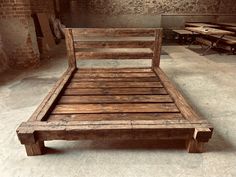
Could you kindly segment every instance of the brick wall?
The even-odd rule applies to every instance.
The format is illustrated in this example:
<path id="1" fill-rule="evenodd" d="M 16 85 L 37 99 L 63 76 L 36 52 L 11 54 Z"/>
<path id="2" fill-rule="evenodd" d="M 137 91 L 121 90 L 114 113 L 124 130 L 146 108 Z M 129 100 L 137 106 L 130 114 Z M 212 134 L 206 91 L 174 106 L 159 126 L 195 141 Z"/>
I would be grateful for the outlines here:
<path id="1" fill-rule="evenodd" d="M 8 59 L 7 63 L 10 67 L 19 68 L 31 67 L 39 64 L 40 60 L 34 24 L 31 14 L 38 12 L 50 13 L 50 14 L 54 13 L 53 0 L 0 0 L 0 27 L 1 45 L 1 49 L 6 55 Z M 0 71 L 3 70 L 6 65 L 0 65 Z"/>
<path id="2" fill-rule="evenodd" d="M 55 13 L 54 8 L 54 4 L 53 0 L 30 0 L 31 5 L 31 9 L 32 13 L 42 13 L 53 14 Z"/>

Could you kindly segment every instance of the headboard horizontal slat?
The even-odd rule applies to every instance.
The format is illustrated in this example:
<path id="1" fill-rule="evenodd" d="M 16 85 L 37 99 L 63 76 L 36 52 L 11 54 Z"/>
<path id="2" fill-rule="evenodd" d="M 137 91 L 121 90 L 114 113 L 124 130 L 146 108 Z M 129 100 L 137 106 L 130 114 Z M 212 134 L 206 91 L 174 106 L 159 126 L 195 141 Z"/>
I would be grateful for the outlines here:
<path id="1" fill-rule="evenodd" d="M 86 36 L 110 36 L 117 37 L 115 36 L 122 37 L 136 37 L 143 36 L 147 37 L 154 36 L 155 32 L 155 29 L 151 28 L 81 28 L 78 30 L 74 30 L 72 29 L 73 36 L 77 37 Z"/>
<path id="2" fill-rule="evenodd" d="M 76 58 L 83 59 L 152 59 L 153 57 L 153 52 L 149 51 L 151 52 L 136 52 L 138 53 L 130 52 L 76 52 Z"/>
<path id="3" fill-rule="evenodd" d="M 75 41 L 74 43 L 74 47 L 77 48 L 153 48 L 154 44 L 154 41 Z"/>

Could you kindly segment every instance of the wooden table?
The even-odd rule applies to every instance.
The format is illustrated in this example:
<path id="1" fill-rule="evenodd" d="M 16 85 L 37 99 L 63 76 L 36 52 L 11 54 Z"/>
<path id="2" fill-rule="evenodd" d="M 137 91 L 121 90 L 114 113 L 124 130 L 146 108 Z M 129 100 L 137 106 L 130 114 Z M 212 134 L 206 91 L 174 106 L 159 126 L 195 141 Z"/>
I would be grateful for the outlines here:
<path id="1" fill-rule="evenodd" d="M 191 22 L 185 24 L 186 27 L 207 27 L 216 28 L 220 26 L 216 25 L 215 25 L 207 23 L 202 23 L 194 22 L 190 23 Z"/>
<path id="2" fill-rule="evenodd" d="M 230 26 L 228 27 L 232 26 L 230 27 L 236 27 L 236 23 L 217 23 L 217 25 L 226 26 Z"/>
<path id="3" fill-rule="evenodd" d="M 236 34 L 236 26 L 234 27 L 226 27 L 227 30 L 234 31 Z"/>
<path id="4" fill-rule="evenodd" d="M 202 54 L 203 55 L 204 55 L 211 49 L 217 46 L 218 43 L 223 39 L 225 35 L 230 35 L 234 34 L 234 32 L 225 30 L 212 28 L 208 27 L 187 27 L 184 29 L 191 31 L 193 33 L 199 33 L 197 34 L 204 36 L 202 37 L 206 36 L 215 35 L 220 35 L 220 38 L 217 40 L 213 42 L 209 46 Z M 193 43 L 192 43 L 188 46 L 190 47 Z M 195 42 L 194 40 L 193 42 Z"/>

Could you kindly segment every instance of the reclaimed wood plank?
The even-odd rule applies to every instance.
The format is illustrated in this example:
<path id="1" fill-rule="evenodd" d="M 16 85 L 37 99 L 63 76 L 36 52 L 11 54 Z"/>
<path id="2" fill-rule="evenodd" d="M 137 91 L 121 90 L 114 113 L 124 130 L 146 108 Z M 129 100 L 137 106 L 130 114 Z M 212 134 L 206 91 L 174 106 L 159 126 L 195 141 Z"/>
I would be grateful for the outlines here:
<path id="1" fill-rule="evenodd" d="M 138 68 L 132 68 L 128 67 L 130 68 L 79 68 L 77 72 L 79 73 L 84 72 L 89 73 L 93 73 L 98 72 L 105 73 L 109 72 L 107 73 L 135 73 L 150 72 L 148 73 L 153 72 L 152 68 L 148 67 L 140 68 L 136 67 Z"/>
<path id="2" fill-rule="evenodd" d="M 85 95 L 138 95 L 136 94 L 145 95 L 166 95 L 167 93 L 165 89 L 163 88 L 131 88 L 133 89 L 127 88 L 103 88 L 101 89 L 66 89 L 63 95 L 68 96 Z"/>
<path id="3" fill-rule="evenodd" d="M 65 31 L 66 44 L 67 50 L 68 62 L 68 66 L 74 68 L 76 68 L 77 67 L 76 62 L 75 50 L 74 45 L 72 31 L 72 29 L 67 29 L 63 30 Z"/>
<path id="4" fill-rule="evenodd" d="M 105 96 L 101 95 L 103 96 L 62 96 L 58 103 L 61 104 L 69 104 L 88 103 L 136 103 L 140 102 L 143 103 L 154 102 L 158 103 L 163 103 L 167 102 L 168 103 L 173 102 L 173 101 L 169 95 L 117 95 L 109 96 L 111 95 Z"/>
<path id="5" fill-rule="evenodd" d="M 182 115 L 183 114 L 177 113 L 109 113 L 103 114 L 99 113 L 101 114 L 61 114 L 59 115 L 55 114 L 51 114 L 47 121 L 64 121 L 68 122 L 77 121 L 103 121 L 107 120 L 111 121 L 116 120 L 182 120 L 184 119 Z"/>
<path id="6" fill-rule="evenodd" d="M 64 104 L 66 105 L 62 104 L 57 105 L 53 111 L 52 110 L 53 114 L 67 114 L 86 113 L 119 113 L 146 112 L 179 112 L 178 108 L 174 104 L 170 103 L 156 103 L 136 104 L 131 104 L 125 103 L 123 104 L 68 104 L 70 105 Z"/>
<path id="7" fill-rule="evenodd" d="M 104 78 L 102 77 L 109 78 L 115 78 L 120 77 L 118 78 L 122 77 L 124 78 L 125 77 L 130 77 L 128 78 L 133 77 L 157 77 L 154 72 L 142 73 L 120 73 L 122 72 L 118 73 L 100 73 L 96 72 L 92 73 L 88 73 L 84 72 L 86 73 L 75 73 L 74 78 L 83 78 L 87 77 L 86 78 L 90 77 L 91 79 L 91 77 L 96 78 Z"/>
<path id="8" fill-rule="evenodd" d="M 57 82 L 53 88 L 42 102 L 40 105 L 32 115 L 29 120 L 29 121 L 33 121 L 38 120 L 36 121 L 44 120 L 50 113 L 51 109 L 56 103 L 56 101 L 58 97 L 62 92 L 66 85 L 69 81 L 73 74 L 73 72 L 76 70 L 73 68 L 68 68 L 68 69 L 63 75 L 59 81 Z"/>
<path id="9" fill-rule="evenodd" d="M 158 29 L 160 30 L 155 30 L 155 40 L 154 49 L 154 53 L 152 61 L 152 67 L 159 67 L 160 63 L 161 48 L 162 40 L 162 30 Z"/>
<path id="10" fill-rule="evenodd" d="M 154 36 L 155 32 L 154 28 L 138 28 L 140 29 L 134 28 L 81 28 L 79 29 L 72 29 L 73 35 L 73 36 L 77 37 L 86 36 L 103 36 L 107 37 L 111 36 L 116 37 L 116 36 L 121 37 L 138 37 L 143 36 L 150 37 Z"/>
<path id="11" fill-rule="evenodd" d="M 159 88 L 163 87 L 161 83 L 159 82 L 71 82 L 68 86 L 67 88 Z"/>
<path id="12" fill-rule="evenodd" d="M 97 77 L 99 78 L 93 77 L 76 77 L 71 80 L 72 84 L 74 82 L 95 82 L 95 81 L 99 82 L 103 82 L 107 81 L 107 82 L 111 81 L 116 82 L 158 82 L 160 81 L 159 78 L 155 77 L 114 77 L 116 78 L 108 77 Z"/>
<path id="13" fill-rule="evenodd" d="M 75 54 L 77 59 L 83 60 L 84 59 L 152 59 L 153 55 L 152 51 L 140 52 L 91 52 L 93 51 L 89 52 L 89 51 L 84 52 L 80 51 L 82 52 L 76 52 Z"/>
<path id="14" fill-rule="evenodd" d="M 74 45 L 76 49 L 77 48 L 153 48 L 154 44 L 154 41 L 75 41 Z"/>
<path id="15" fill-rule="evenodd" d="M 202 118 L 198 115 L 197 114 L 191 107 L 187 102 L 180 92 L 177 89 L 170 81 L 168 78 L 160 68 L 155 68 L 154 70 L 161 80 L 162 84 L 163 84 L 167 91 L 173 99 L 176 105 L 179 109 L 185 118 L 190 121 L 202 120 Z"/>

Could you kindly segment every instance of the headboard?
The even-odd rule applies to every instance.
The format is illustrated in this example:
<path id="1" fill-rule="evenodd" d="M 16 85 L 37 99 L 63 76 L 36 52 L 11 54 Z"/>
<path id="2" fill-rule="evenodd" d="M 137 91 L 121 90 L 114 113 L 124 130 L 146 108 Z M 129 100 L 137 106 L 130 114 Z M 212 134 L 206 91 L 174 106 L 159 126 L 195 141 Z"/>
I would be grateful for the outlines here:
<path id="1" fill-rule="evenodd" d="M 76 67 L 76 59 L 82 59 L 80 60 L 89 59 L 152 59 L 152 67 L 159 67 L 160 63 L 160 58 L 162 38 L 162 29 L 150 28 L 65 28 L 65 34 L 66 42 L 68 57 L 68 61 L 69 67 Z"/>

